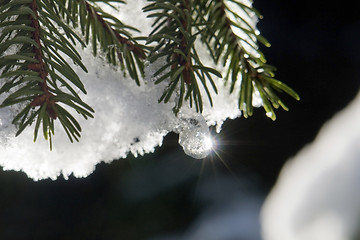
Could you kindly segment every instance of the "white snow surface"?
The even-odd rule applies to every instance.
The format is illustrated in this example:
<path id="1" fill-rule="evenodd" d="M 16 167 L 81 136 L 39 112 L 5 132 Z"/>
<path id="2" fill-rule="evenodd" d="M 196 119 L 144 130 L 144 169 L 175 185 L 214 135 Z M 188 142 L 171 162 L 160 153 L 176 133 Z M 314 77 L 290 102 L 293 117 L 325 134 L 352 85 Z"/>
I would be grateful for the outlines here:
<path id="1" fill-rule="evenodd" d="M 73 112 L 82 127 L 82 134 L 80 142 L 71 143 L 61 125 L 56 120 L 55 131 L 53 138 L 53 151 L 49 150 L 48 142 L 42 139 L 40 133 L 37 141 L 33 143 L 33 126 L 27 127 L 20 136 L 15 137 L 16 127 L 10 123 L 20 106 L 14 106 L 0 109 L 0 165 L 5 170 L 23 171 L 31 178 L 35 180 L 48 178 L 55 179 L 61 175 L 66 178 L 72 174 L 76 177 L 85 177 L 94 171 L 96 164 L 103 162 L 110 162 L 116 159 L 125 158 L 130 153 L 136 156 L 153 152 L 156 146 L 161 146 L 164 136 L 171 131 L 178 133 L 190 129 L 183 124 L 194 119 L 207 124 L 207 126 L 215 125 L 219 133 L 221 126 L 226 119 L 233 119 L 239 117 L 241 113 L 237 105 L 238 101 L 237 88 L 234 94 L 229 94 L 229 88 L 223 84 L 223 79 L 214 78 L 218 88 L 218 94 L 212 93 L 214 106 L 210 107 L 204 91 L 204 110 L 202 115 L 188 107 L 188 103 L 184 103 L 184 106 L 178 116 L 174 115 L 172 110 L 173 104 L 159 104 L 158 101 L 167 82 L 157 85 L 153 83 L 152 74 L 165 63 L 161 59 L 153 64 L 148 64 L 146 68 L 146 75 L 139 88 L 133 80 L 125 76 L 122 72 L 109 66 L 101 57 L 92 57 L 91 48 L 77 48 L 89 73 L 85 73 L 78 66 L 73 67 L 84 84 L 88 94 L 86 95 L 79 93 L 83 100 L 95 110 L 94 119 L 85 120 L 79 115 Z M 147 3 L 143 0 L 129 1 L 127 5 L 121 5 L 119 13 L 110 8 L 107 9 L 126 23 L 137 27 L 145 35 L 149 33 L 151 22 L 141 10 Z M 199 152 L 200 149 L 210 150 L 199 146 L 195 149 L 187 149 L 184 143 L 183 147 L 186 153 L 195 157 L 205 157 L 207 152 Z M 212 63 L 205 48 L 199 44 L 200 49 L 198 53 L 202 56 L 204 65 L 210 66 Z M 197 134 L 190 134 L 189 137 L 206 136 L 210 133 L 202 126 Z M 206 140 L 196 140 L 197 144 L 207 144 Z M 255 95 L 254 103 L 260 104 Z M 7 96 L 1 95 L 0 102 Z M 247 0 L 243 3 L 250 4 Z"/>
<path id="2" fill-rule="evenodd" d="M 262 230 L 264 240 L 344 240 L 359 239 L 360 235 L 359 227 L 360 223 L 360 143 L 360 92 L 357 97 L 351 104 L 323 126 L 314 142 L 304 148 L 289 162 L 284 167 L 274 188 L 266 200 L 262 210 Z"/>

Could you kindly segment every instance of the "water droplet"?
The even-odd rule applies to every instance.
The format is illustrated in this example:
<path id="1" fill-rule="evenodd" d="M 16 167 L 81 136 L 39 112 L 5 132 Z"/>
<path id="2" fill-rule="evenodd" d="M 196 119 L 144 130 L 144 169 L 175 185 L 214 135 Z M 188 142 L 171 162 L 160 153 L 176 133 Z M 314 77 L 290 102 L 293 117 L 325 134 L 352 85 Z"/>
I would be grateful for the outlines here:
<path id="1" fill-rule="evenodd" d="M 179 144 L 182 146 L 185 153 L 190 156 L 197 159 L 202 159 L 206 157 L 211 152 L 212 148 L 212 143 L 208 126 L 203 116 L 199 115 L 194 117 L 188 118 L 180 117 L 181 122 L 178 129 L 179 133 Z"/>

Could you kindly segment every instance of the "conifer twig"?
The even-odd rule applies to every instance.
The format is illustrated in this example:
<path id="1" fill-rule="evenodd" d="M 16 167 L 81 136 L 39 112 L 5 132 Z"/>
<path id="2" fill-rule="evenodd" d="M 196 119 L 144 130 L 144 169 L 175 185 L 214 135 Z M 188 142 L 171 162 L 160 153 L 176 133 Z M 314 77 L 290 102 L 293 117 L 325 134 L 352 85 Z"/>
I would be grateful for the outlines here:
<path id="1" fill-rule="evenodd" d="M 59 0 L 64 7 L 58 9 L 63 18 L 67 19 L 68 25 L 72 20 L 74 28 L 80 25 L 82 34 L 85 36 L 86 45 L 91 39 L 94 57 L 98 53 L 98 44 L 104 54 L 105 52 L 108 62 L 114 65 L 120 65 L 124 72 L 128 72 L 131 78 L 135 80 L 138 85 L 140 85 L 139 73 L 142 77 L 144 73 L 144 61 L 146 57 L 146 47 L 143 45 L 138 43 L 127 30 L 138 31 L 137 29 L 124 24 L 115 17 L 105 12 L 98 6 L 90 1 L 84 0 Z M 116 1 L 122 3 L 124 1 Z M 106 1 L 104 2 L 110 4 Z"/>
<path id="2" fill-rule="evenodd" d="M 86 6 L 86 8 L 92 18 L 97 19 L 103 26 L 106 30 L 107 31 L 109 31 L 111 35 L 115 35 L 117 40 L 122 44 L 128 45 L 127 46 L 127 48 L 132 52 L 139 58 L 143 60 L 147 57 L 143 49 L 139 46 L 134 45 L 128 38 L 121 36 L 121 34 L 109 24 L 109 22 L 104 19 L 96 10 L 92 5 L 90 5 L 88 1 L 83 0 Z"/>
<path id="3" fill-rule="evenodd" d="M 52 119 L 57 119 L 57 113 L 55 109 L 55 101 L 52 99 L 53 95 L 49 91 L 47 83 L 47 79 L 48 73 L 46 69 L 46 66 L 43 59 L 42 46 L 40 39 L 40 25 L 38 19 L 38 8 L 36 0 L 32 0 L 30 7 L 33 12 L 35 16 L 29 15 L 31 22 L 30 26 L 34 28 L 32 39 L 36 42 L 38 46 L 34 46 L 35 58 L 38 63 L 31 63 L 27 65 L 28 69 L 39 73 L 39 77 L 41 78 L 43 82 L 39 84 L 43 93 L 43 94 L 36 97 L 30 104 L 33 107 L 46 105 L 46 111 Z"/>
<path id="4" fill-rule="evenodd" d="M 203 102 L 199 86 L 201 84 L 207 94 L 211 107 L 213 103 L 210 92 L 207 85 L 209 81 L 215 93 L 217 93 L 217 88 L 211 76 L 211 74 L 221 77 L 220 73 L 214 69 L 206 67 L 202 64 L 197 52 L 194 44 L 198 33 L 193 34 L 194 26 L 193 13 L 195 8 L 192 1 L 188 0 L 181 1 L 161 0 L 160 1 L 150 0 L 152 3 L 146 6 L 143 10 L 146 12 L 153 11 L 148 17 L 156 18 L 153 25 L 154 29 L 148 39 L 147 43 L 157 42 L 157 46 L 152 51 L 149 58 L 151 63 L 162 57 L 167 57 L 168 64 L 154 74 L 155 77 L 162 74 L 155 82 L 156 84 L 165 80 L 169 80 L 168 86 L 165 90 L 159 101 L 169 102 L 174 92 L 178 95 L 176 104 L 173 109 L 176 114 L 179 111 L 184 101 L 188 101 L 191 108 L 194 104 L 198 112 L 203 112 Z M 166 68 L 167 65 L 170 69 Z"/>
<path id="5" fill-rule="evenodd" d="M 0 6 L 0 24 L 3 28 L 0 34 L 0 52 L 4 52 L 0 58 L 0 67 L 1 73 L 0 78 L 4 82 L 0 90 L 0 94 L 8 92 L 7 96 L 0 106 L 5 107 L 16 104 L 21 104 L 21 108 L 11 123 L 19 125 L 16 137 L 28 126 L 35 122 L 34 133 L 34 141 L 36 141 L 39 129 L 42 124 L 44 138 L 50 140 L 50 148 L 52 147 L 51 136 L 54 132 L 54 120 L 58 119 L 71 141 L 79 139 L 81 128 L 75 118 L 61 105 L 65 105 L 74 109 L 85 118 L 92 117 L 93 109 L 81 100 L 77 92 L 72 88 L 76 87 L 86 94 L 84 86 L 75 72 L 66 61 L 63 56 L 68 56 L 85 71 L 87 71 L 74 47 L 75 39 L 82 43 L 81 39 L 66 25 L 59 19 L 54 1 L 30 0 L 17 1 L 7 0 L 4 5 Z M 71 45 L 63 35 L 72 41 Z"/>
<path id="6" fill-rule="evenodd" d="M 230 0 L 213 0 L 209 2 L 201 2 L 198 8 L 198 19 L 207 22 L 207 31 L 202 31 L 203 39 L 216 63 L 221 59 L 223 63 L 223 66 L 227 68 L 227 73 L 224 79 L 229 80 L 231 74 L 230 88 L 230 92 L 234 91 L 237 82 L 240 82 L 239 91 L 239 107 L 243 112 L 245 118 L 253 114 L 252 96 L 255 91 L 259 91 L 267 117 L 268 116 L 275 121 L 276 117 L 273 107 L 277 109 L 280 105 L 284 110 L 289 110 L 273 90 L 280 91 L 284 91 L 299 101 L 299 95 L 286 85 L 273 78 L 275 68 L 267 64 L 263 53 L 259 50 L 258 41 L 269 47 L 269 42 L 259 34 L 257 30 L 243 17 L 238 14 L 235 9 L 230 9 L 226 2 L 232 3 L 241 8 L 249 19 L 253 13 L 262 19 L 262 17 L 255 8 L 244 5 L 240 1 Z M 233 31 L 236 29 L 240 31 L 248 38 L 241 37 Z M 246 50 L 245 45 L 252 51 L 250 52 Z M 233 15 L 231 19 L 229 15 Z"/>

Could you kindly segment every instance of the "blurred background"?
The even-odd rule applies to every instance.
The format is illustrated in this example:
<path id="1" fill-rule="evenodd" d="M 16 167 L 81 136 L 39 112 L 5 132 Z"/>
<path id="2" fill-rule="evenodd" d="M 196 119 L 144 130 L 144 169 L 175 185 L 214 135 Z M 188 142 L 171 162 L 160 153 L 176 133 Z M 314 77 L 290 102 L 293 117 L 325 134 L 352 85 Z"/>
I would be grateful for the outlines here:
<path id="1" fill-rule="evenodd" d="M 163 146 L 151 154 L 136 158 L 131 157 L 108 164 L 99 164 L 93 174 L 83 179 L 72 178 L 34 182 L 19 172 L 0 170 L 0 239 L 106 239 L 145 240 L 196 239 L 233 240 L 237 239 L 254 240 L 261 239 L 258 216 L 262 203 L 274 184 L 285 161 L 296 154 L 302 147 L 313 140 L 323 123 L 344 107 L 354 98 L 360 87 L 360 18 L 357 8 L 335 2 L 282 0 L 254 0 L 254 6 L 265 16 L 258 26 L 261 32 L 272 44 L 272 48 L 262 48 L 268 62 L 278 68 L 277 78 L 289 85 L 301 95 L 301 101 L 297 102 L 287 96 L 283 96 L 291 111 L 278 110 L 275 123 L 266 117 L 263 109 L 256 109 L 252 118 L 228 120 L 224 125 L 221 133 L 214 136 L 217 140 L 216 153 L 204 160 L 195 160 L 186 156 L 177 142 L 177 134 L 170 134 L 165 138 Z"/>

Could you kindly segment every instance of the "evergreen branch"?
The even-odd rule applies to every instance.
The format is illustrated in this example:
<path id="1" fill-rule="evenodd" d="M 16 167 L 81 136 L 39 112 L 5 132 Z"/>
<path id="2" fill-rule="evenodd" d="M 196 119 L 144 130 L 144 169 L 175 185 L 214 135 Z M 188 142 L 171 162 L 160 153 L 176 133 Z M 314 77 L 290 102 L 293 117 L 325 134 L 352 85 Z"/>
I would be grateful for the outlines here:
<path id="1" fill-rule="evenodd" d="M 0 94 L 7 92 L 10 93 L 0 106 L 4 107 L 15 104 L 22 104 L 22 108 L 13 120 L 13 124 L 18 124 L 17 136 L 36 119 L 34 130 L 34 141 L 36 141 L 39 129 L 42 123 L 43 134 L 45 139 L 50 139 L 50 148 L 52 147 L 51 136 L 54 132 L 54 120 L 59 119 L 63 122 L 64 129 L 72 135 L 80 136 L 78 129 L 74 127 L 74 117 L 62 113 L 60 104 L 65 104 L 73 108 L 85 117 L 92 117 L 93 110 L 82 101 L 71 85 L 74 85 L 83 92 L 86 93 L 84 86 L 77 75 L 64 59 L 63 55 L 67 56 L 77 63 L 86 71 L 77 52 L 72 45 L 63 35 L 63 34 L 75 44 L 75 39 L 83 44 L 77 35 L 57 17 L 54 2 L 46 0 L 31 0 L 13 1 L 9 0 L 0 9 L 0 24 L 3 28 L 0 33 L 0 50 L 2 54 L 0 60 L 0 78 L 4 83 L 0 90 Z M 66 99 L 59 98 L 65 94 L 64 90 L 70 92 Z M 64 33 L 60 33 L 57 26 L 61 27 Z M 61 87 L 57 86 L 60 81 Z M 64 55 L 59 54 L 60 50 Z"/>
<path id="2" fill-rule="evenodd" d="M 93 53 L 95 57 L 98 51 L 97 45 L 99 44 L 102 50 L 106 55 L 108 62 L 114 65 L 120 64 L 122 70 L 126 69 L 132 79 L 133 78 L 139 86 L 140 84 L 138 70 L 143 77 L 144 69 L 143 60 L 146 58 L 145 47 L 137 42 L 131 35 L 128 30 L 139 31 L 136 29 L 126 25 L 116 18 L 105 12 L 98 6 L 93 4 L 97 2 L 102 2 L 110 4 L 106 1 L 67 0 L 58 0 L 59 4 L 59 11 L 69 24 L 71 20 L 76 28 L 80 23 L 82 33 L 85 37 L 87 45 L 92 38 Z M 114 2 L 125 3 L 122 1 L 111 1 Z"/>
<path id="3" fill-rule="evenodd" d="M 289 110 L 286 106 L 280 99 L 274 91 L 283 91 L 299 101 L 299 95 L 286 85 L 273 78 L 274 74 L 274 67 L 266 64 L 266 60 L 263 54 L 258 47 L 258 41 L 269 47 L 269 42 L 258 33 L 254 26 L 249 22 L 254 14 L 261 18 L 261 15 L 255 9 L 235 0 L 214 0 L 206 2 L 200 1 L 196 12 L 198 21 L 207 23 L 207 31 L 202 32 L 203 40 L 207 45 L 213 59 L 217 64 L 221 59 L 223 66 L 227 67 L 227 73 L 225 78 L 228 82 L 231 74 L 230 92 L 234 91 L 237 81 L 241 79 L 239 90 L 239 108 L 242 110 L 245 117 L 251 116 L 253 111 L 252 106 L 252 96 L 255 91 L 259 91 L 267 116 L 275 120 L 276 116 L 274 110 L 280 106 L 284 109 Z M 234 8 L 244 12 L 246 17 L 242 17 Z"/>
<path id="4" fill-rule="evenodd" d="M 68 58 L 87 72 L 74 46 L 77 42 L 86 47 L 91 41 L 95 57 L 101 50 L 110 64 L 117 65 L 140 85 L 139 74 L 144 75 L 144 59 L 152 63 L 160 58 L 166 58 L 167 63 L 155 72 L 156 84 L 167 81 L 167 86 L 158 102 L 176 101 L 173 111 L 176 115 L 186 101 L 199 112 L 203 112 L 203 98 L 201 88 L 206 94 L 209 102 L 212 107 L 212 91 L 217 92 L 216 85 L 212 78 L 212 74 L 222 79 L 221 74 L 216 70 L 203 65 L 195 47 L 196 38 L 200 34 L 202 42 L 206 44 L 215 63 L 221 62 L 226 69 L 225 83 L 229 84 L 230 92 L 239 91 L 238 105 L 245 117 L 251 116 L 253 111 L 252 98 L 254 92 L 259 92 L 267 116 L 275 120 L 274 107 L 289 110 L 277 94 L 283 92 L 298 100 L 300 96 L 287 85 L 274 78 L 275 68 L 267 64 L 264 55 L 259 49 L 258 42 L 270 47 L 266 39 L 262 37 L 256 29 L 252 20 L 253 15 L 262 16 L 251 6 L 246 5 L 239 0 L 212 0 L 208 1 L 196 0 L 153 0 L 142 10 L 149 13 L 148 17 L 154 19 L 153 28 L 147 40 L 147 46 L 137 43 L 138 38 L 133 38 L 131 32 L 138 30 L 123 23 L 115 17 L 103 11 L 96 3 L 103 3 L 114 8 L 111 2 L 126 3 L 123 1 L 88 0 L 0 0 L 0 94 L 6 94 L 6 99 L 1 103 L 0 108 L 16 104 L 21 107 L 12 122 L 18 126 L 17 136 L 29 125 L 34 124 L 34 142 L 41 129 L 45 139 L 49 139 L 51 149 L 51 137 L 54 133 L 54 121 L 59 120 L 71 142 L 80 138 L 81 126 L 67 109 L 73 109 L 85 118 L 92 117 L 93 109 L 81 100 L 78 91 L 86 92 L 84 85 L 68 62 Z M 85 42 L 68 26 L 80 27 Z M 153 42 L 157 45 L 149 47 Z M 146 53 L 151 49 L 148 57 Z"/>
<path id="5" fill-rule="evenodd" d="M 217 93 L 216 87 L 212 79 L 211 74 L 221 77 L 221 74 L 214 69 L 203 66 L 196 52 L 194 44 L 197 34 L 191 33 L 195 27 L 193 24 L 193 16 L 194 6 L 192 1 L 188 0 L 181 1 L 161 0 L 160 1 L 150 0 L 152 3 L 146 6 L 143 10 L 145 12 L 155 12 L 147 16 L 155 19 L 153 26 L 155 28 L 148 38 L 147 45 L 155 41 L 157 45 L 150 54 L 149 61 L 153 62 L 161 57 L 165 57 L 169 63 L 164 67 L 158 70 L 155 75 L 163 74 L 154 83 L 159 83 L 169 78 L 169 83 L 162 96 L 160 97 L 159 102 L 163 101 L 166 103 L 170 100 L 174 92 L 176 92 L 177 102 L 173 109 L 176 114 L 179 110 L 184 102 L 188 100 L 191 108 L 194 104 L 197 111 L 202 112 L 203 108 L 203 102 L 199 86 L 199 81 L 204 88 L 207 94 L 210 103 L 212 106 L 212 101 L 210 92 L 207 86 L 208 81 L 212 84 L 213 90 Z"/>

